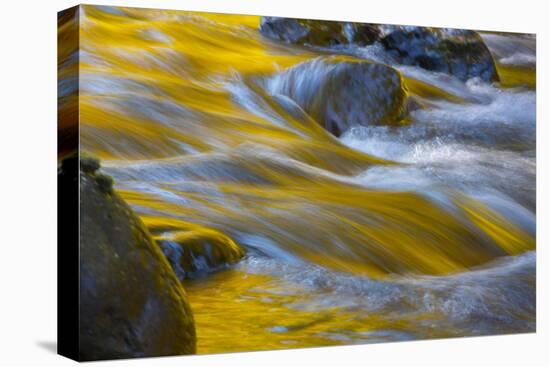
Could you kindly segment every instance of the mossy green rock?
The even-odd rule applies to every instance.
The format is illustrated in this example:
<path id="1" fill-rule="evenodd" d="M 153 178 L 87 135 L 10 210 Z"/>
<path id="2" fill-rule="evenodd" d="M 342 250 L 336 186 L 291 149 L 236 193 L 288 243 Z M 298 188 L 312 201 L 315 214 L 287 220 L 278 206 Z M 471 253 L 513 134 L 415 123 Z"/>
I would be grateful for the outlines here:
<path id="1" fill-rule="evenodd" d="M 175 233 L 158 237 L 157 241 L 168 259 L 178 277 L 182 280 L 197 277 L 203 274 L 215 271 L 226 266 L 237 262 L 245 255 L 245 251 L 229 237 L 218 231 L 210 229 L 202 228 L 189 231 Z"/>
<path id="2" fill-rule="evenodd" d="M 383 34 L 381 41 L 383 45 L 400 63 L 408 65 L 415 65 L 431 71 L 443 72 L 454 76 L 462 80 L 466 80 L 473 77 L 477 77 L 488 82 L 499 80 L 494 60 L 488 48 L 479 34 L 476 31 L 444 28 L 436 28 L 409 26 L 380 26 Z"/>
<path id="3" fill-rule="evenodd" d="M 351 57 L 341 56 L 331 56 L 317 58 L 297 65 L 270 78 L 265 81 L 267 90 L 274 95 L 280 94 L 290 98 L 319 123 L 336 136 L 340 135 L 351 126 L 358 125 L 389 124 L 398 124 L 402 122 L 407 105 L 407 93 L 400 73 L 396 70 L 389 66 Z"/>
<path id="4" fill-rule="evenodd" d="M 112 183 L 110 177 L 96 173 L 99 164 L 87 158 L 80 165 L 80 348 L 80 359 L 87 360 L 190 354 L 195 353 L 196 339 L 193 316 L 184 290 L 169 264 L 141 221 L 111 187 Z"/>
<path id="5" fill-rule="evenodd" d="M 360 45 L 366 45 L 371 44 L 378 39 L 378 29 L 374 26 L 367 24 L 332 21 L 271 17 L 262 17 L 260 24 L 260 32 L 264 35 L 269 38 L 287 43 L 325 47 L 337 45 L 354 43 Z"/>

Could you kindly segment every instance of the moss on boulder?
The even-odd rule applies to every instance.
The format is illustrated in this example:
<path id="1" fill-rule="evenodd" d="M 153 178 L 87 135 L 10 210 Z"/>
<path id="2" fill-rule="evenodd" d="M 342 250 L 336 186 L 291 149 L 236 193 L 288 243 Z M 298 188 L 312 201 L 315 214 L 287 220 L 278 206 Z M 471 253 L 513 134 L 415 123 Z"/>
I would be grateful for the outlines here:
<path id="1" fill-rule="evenodd" d="M 293 100 L 328 131 L 339 136 L 352 125 L 393 124 L 398 124 L 402 122 L 406 110 L 408 94 L 406 90 L 400 73 L 396 70 L 389 66 L 351 57 L 337 56 L 317 58 L 297 65 L 270 78 L 265 81 L 267 90 L 274 95 L 280 94 L 288 97 Z"/>
<path id="2" fill-rule="evenodd" d="M 63 162 L 59 171 L 60 179 L 76 181 L 74 177 L 80 177 L 80 339 L 80 360 L 91 360 L 189 354 L 195 353 L 196 339 L 194 321 L 185 292 L 169 264 L 141 221 L 113 189 L 110 177 L 97 173 L 99 162 L 89 157 L 84 157 L 78 163 L 78 157 L 72 157 Z"/>
<path id="3" fill-rule="evenodd" d="M 163 235 L 156 238 L 162 250 L 169 261 L 178 277 L 182 280 L 190 278 L 194 278 L 202 274 L 212 272 L 238 261 L 245 255 L 245 251 L 229 237 L 219 231 L 203 228 L 199 229 L 194 230 Z"/>

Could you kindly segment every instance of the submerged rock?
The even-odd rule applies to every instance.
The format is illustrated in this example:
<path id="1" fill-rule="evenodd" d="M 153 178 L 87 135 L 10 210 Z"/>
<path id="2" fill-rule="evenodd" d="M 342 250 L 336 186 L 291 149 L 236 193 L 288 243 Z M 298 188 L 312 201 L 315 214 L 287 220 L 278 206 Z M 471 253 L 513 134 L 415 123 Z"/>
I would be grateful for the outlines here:
<path id="1" fill-rule="evenodd" d="M 245 251 L 230 238 L 222 233 L 215 230 L 207 229 L 196 229 L 191 231 L 180 232 L 170 235 L 157 238 L 159 244 L 169 261 L 178 277 L 182 280 L 196 277 L 202 274 L 215 271 L 227 265 L 235 263 L 244 256 Z"/>
<path id="2" fill-rule="evenodd" d="M 184 291 L 169 264 L 141 221 L 112 188 L 112 179 L 95 171 L 100 167 L 98 161 L 88 157 L 81 159 L 79 174 L 77 158 L 73 157 L 70 162 L 64 162 L 59 172 L 60 179 L 71 179 L 80 176 L 80 360 L 90 360 L 188 354 L 195 353 L 196 338 L 193 316 Z"/>
<path id="3" fill-rule="evenodd" d="M 295 66 L 265 81 L 267 90 L 274 95 L 281 94 L 292 99 L 311 116 L 333 134 L 339 136 L 351 126 L 358 125 L 385 124 L 396 124 L 402 121 L 407 105 L 407 93 L 400 73 L 391 67 L 356 58 L 339 56 L 317 58 Z"/>
<path id="4" fill-rule="evenodd" d="M 326 47 L 335 45 L 355 43 L 361 45 L 367 45 L 372 43 L 377 40 L 379 31 L 376 27 L 368 24 L 354 23 L 333 21 L 313 20 L 273 17 L 262 17 L 260 25 L 260 32 L 264 35 L 269 38 L 288 43 Z"/>
<path id="5" fill-rule="evenodd" d="M 383 46 L 402 64 L 419 66 L 427 70 L 448 73 L 462 80 L 466 80 L 473 77 L 478 77 L 487 82 L 499 80 L 495 64 L 492 55 L 481 37 L 477 32 L 470 30 L 408 26 L 380 26 L 384 31 L 384 36 L 380 39 Z"/>

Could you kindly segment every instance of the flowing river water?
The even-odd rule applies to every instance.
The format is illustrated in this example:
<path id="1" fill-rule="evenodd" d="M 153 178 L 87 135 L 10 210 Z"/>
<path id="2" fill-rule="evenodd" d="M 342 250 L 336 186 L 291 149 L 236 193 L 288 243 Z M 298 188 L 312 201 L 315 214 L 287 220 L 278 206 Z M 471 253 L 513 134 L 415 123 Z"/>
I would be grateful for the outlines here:
<path id="1" fill-rule="evenodd" d="M 409 94 L 425 106 L 410 113 L 410 123 L 402 126 L 353 126 L 337 139 L 304 113 L 291 99 L 275 93 L 277 84 L 291 66 L 328 54 L 349 55 L 392 65 L 377 44 L 367 47 L 309 48 L 270 41 L 258 32 L 260 17 L 84 6 L 80 14 L 80 149 L 101 158 L 104 171 L 115 178 L 115 188 L 140 216 L 153 234 L 198 226 L 224 232 L 247 250 L 246 256 L 236 264 L 183 282 L 195 315 L 199 353 L 241 351 L 535 331 L 535 173 L 535 37 L 489 33 L 482 34 L 496 61 L 502 83 L 490 84 L 474 79 L 464 82 L 450 76 L 410 66 L 391 65 L 402 73 Z M 304 69 L 298 78 L 324 77 L 322 72 Z"/>

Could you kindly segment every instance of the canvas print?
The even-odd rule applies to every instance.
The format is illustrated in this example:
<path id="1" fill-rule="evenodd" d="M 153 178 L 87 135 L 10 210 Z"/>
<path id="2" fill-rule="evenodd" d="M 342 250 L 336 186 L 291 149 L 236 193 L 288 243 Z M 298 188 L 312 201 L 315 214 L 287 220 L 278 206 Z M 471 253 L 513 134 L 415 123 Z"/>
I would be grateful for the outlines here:
<path id="1" fill-rule="evenodd" d="M 365 23 L 84 5 L 58 13 L 58 55 L 60 256 L 75 256 L 59 262 L 60 280 L 60 348 L 73 359 L 88 360 L 269 350 L 536 332 L 536 35 L 403 25 Z"/>

